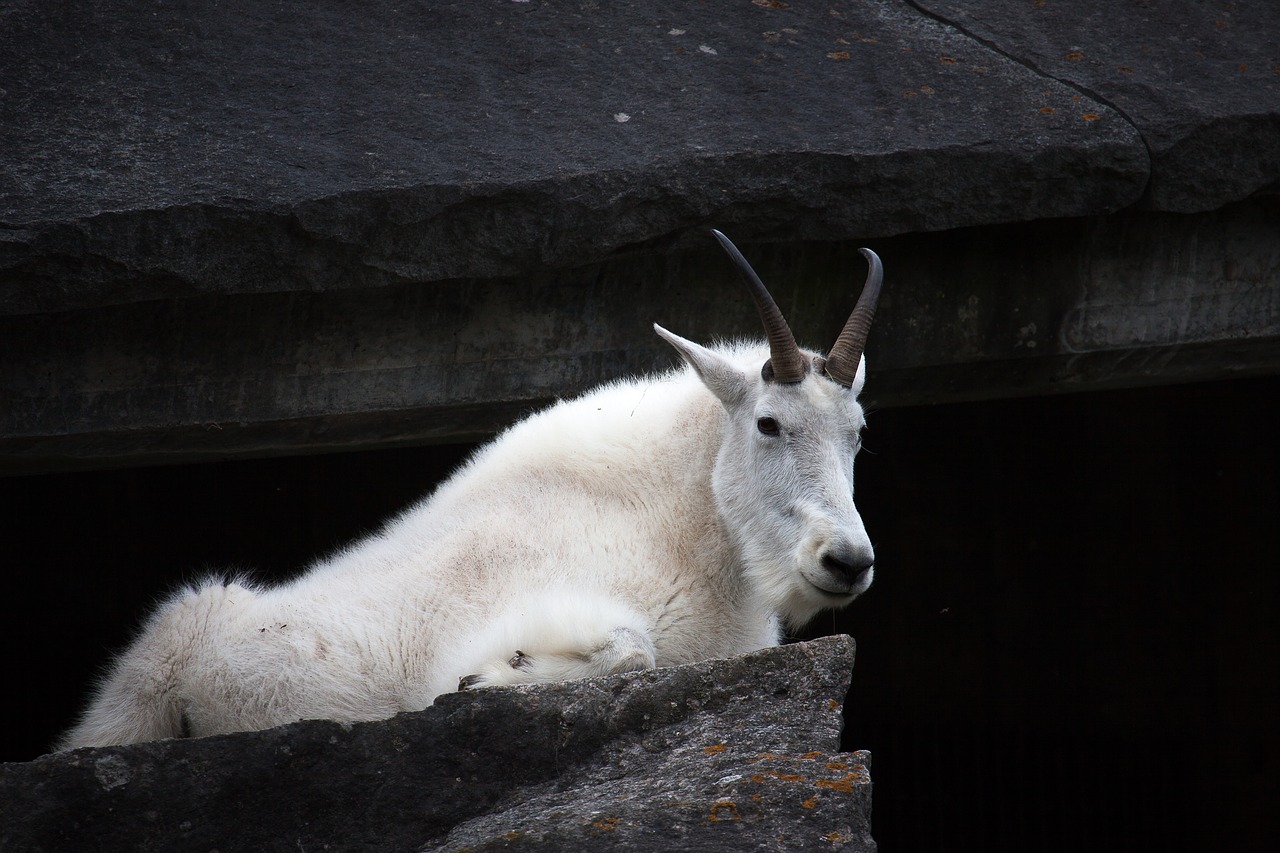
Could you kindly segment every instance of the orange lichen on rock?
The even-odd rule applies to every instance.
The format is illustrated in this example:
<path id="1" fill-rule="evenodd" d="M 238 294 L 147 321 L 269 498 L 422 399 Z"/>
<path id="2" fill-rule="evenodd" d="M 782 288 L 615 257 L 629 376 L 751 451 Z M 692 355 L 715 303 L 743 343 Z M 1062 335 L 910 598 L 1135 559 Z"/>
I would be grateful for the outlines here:
<path id="1" fill-rule="evenodd" d="M 718 801 L 712 805 L 711 809 L 708 816 L 708 821 L 713 822 L 741 820 L 736 804 L 731 801 Z"/>
<path id="2" fill-rule="evenodd" d="M 870 782 L 870 776 L 863 765 L 855 765 L 852 771 L 845 773 L 842 779 L 819 780 L 815 781 L 815 786 L 848 793 L 852 793 L 854 784 L 865 784 Z"/>

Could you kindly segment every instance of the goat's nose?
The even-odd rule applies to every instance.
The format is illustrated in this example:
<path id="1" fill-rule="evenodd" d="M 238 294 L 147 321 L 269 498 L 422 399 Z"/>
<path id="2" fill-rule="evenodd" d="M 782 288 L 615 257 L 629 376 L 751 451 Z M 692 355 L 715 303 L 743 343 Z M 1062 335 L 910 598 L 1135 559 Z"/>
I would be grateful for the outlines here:
<path id="1" fill-rule="evenodd" d="M 821 557 L 821 563 L 825 569 L 841 582 L 851 587 L 857 585 L 865 573 L 874 566 L 874 554 L 869 550 L 864 551 L 844 550 L 829 550 Z"/>

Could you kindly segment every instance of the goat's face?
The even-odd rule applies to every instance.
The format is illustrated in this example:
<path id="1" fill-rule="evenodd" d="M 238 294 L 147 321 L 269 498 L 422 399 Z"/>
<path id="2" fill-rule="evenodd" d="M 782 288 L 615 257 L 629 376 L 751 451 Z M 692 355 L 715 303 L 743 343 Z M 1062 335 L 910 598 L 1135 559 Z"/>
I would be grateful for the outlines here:
<path id="1" fill-rule="evenodd" d="M 814 371 L 797 383 L 786 384 L 764 380 L 757 371 L 747 372 L 718 351 L 706 349 L 659 328 L 659 333 L 673 344 L 722 404 L 726 414 L 712 482 L 717 511 L 739 547 L 745 572 L 770 606 L 776 608 L 790 625 L 799 626 L 824 609 L 843 607 L 871 586 L 875 553 L 853 500 L 853 465 L 865 419 L 856 397 L 865 372 L 859 367 L 856 380 L 849 389 Z M 805 361 L 821 363 L 812 353 L 804 353 Z"/>
<path id="2" fill-rule="evenodd" d="M 845 606 L 872 585 L 874 552 L 853 498 L 853 469 L 865 417 L 853 391 L 821 376 L 809 376 L 804 382 L 788 385 L 759 383 L 756 391 L 730 410 L 713 480 L 719 511 L 731 526 L 743 549 L 747 569 L 790 624 L 801 625 L 823 609 Z"/>
<path id="3" fill-rule="evenodd" d="M 778 307 L 748 262 L 728 239 L 718 231 L 712 233 L 732 259 L 760 313 L 770 350 L 758 372 L 719 351 L 709 350 L 654 326 L 660 335 L 671 342 L 728 413 L 712 481 L 718 512 L 741 550 L 744 569 L 755 589 L 792 625 L 802 624 L 823 609 L 844 606 L 869 588 L 873 578 L 874 551 L 853 501 L 853 465 L 865 416 L 856 398 L 865 380 L 864 348 L 882 284 L 882 266 L 874 251 L 861 250 L 869 264 L 866 282 L 856 305 L 826 358 L 799 349 Z"/>

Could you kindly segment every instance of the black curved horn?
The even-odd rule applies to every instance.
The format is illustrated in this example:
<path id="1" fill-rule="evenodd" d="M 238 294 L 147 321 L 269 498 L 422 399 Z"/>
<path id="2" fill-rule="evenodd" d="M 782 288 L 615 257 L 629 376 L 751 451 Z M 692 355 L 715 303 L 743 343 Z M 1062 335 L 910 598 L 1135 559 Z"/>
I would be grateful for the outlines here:
<path id="1" fill-rule="evenodd" d="M 882 287 L 883 269 L 880 259 L 871 249 L 863 248 L 861 252 L 868 261 L 869 269 L 860 297 L 825 361 L 824 372 L 835 381 L 846 387 L 852 387 L 863 352 Z"/>
<path id="2" fill-rule="evenodd" d="M 770 347 L 770 358 L 763 367 L 762 374 L 766 380 L 787 383 L 801 382 L 808 370 L 808 364 L 801 352 L 780 310 L 758 276 L 733 243 L 721 232 L 713 229 L 712 233 L 733 261 L 747 286 L 760 315 Z"/>

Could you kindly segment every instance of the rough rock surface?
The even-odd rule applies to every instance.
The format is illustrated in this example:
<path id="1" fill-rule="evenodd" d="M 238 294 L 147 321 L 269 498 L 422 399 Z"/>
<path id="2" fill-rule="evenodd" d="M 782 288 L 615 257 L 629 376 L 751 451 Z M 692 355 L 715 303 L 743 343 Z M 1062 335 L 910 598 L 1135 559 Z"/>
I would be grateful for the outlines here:
<path id="1" fill-rule="evenodd" d="M 374 851 L 527 849 L 598 850 L 875 850 L 869 827 L 871 799 L 868 753 L 838 753 L 841 711 L 853 663 L 853 640 L 839 637 L 771 649 L 732 659 L 575 682 L 446 695 L 430 708 L 381 722 L 350 725 L 313 721 L 244 734 L 75 751 L 0 767 L 0 851 L 327 850 Z"/>
<path id="2" fill-rule="evenodd" d="M 671 354 L 649 329 L 654 320 L 695 339 L 758 333 L 706 228 L 724 228 L 761 269 L 805 343 L 824 348 L 847 313 L 863 240 L 884 254 L 889 281 L 867 354 L 877 406 L 1264 374 L 1280 369 L 1274 224 L 1280 220 L 1280 3 L 1031 0 L 706 3 L 472 0 L 274 5 L 253 0 L 88 0 L 71 6 L 21 0 L 5 4 L 0 32 L 0 474 L 479 439 L 535 407 L 603 381 L 671 364 Z"/>
<path id="3" fill-rule="evenodd" d="M 917 5 L 996 49 L 1115 108 L 1134 124 L 1151 153 L 1151 181 L 1144 203 L 1156 209 L 1183 212 L 1209 211 L 1280 181 L 1280 4 L 1272 2 L 1213 2 L 1209 0 L 1140 0 L 1118 3 L 1107 0 L 1070 0 L 1066 2 L 1012 2 L 1008 0 L 921 0 Z"/>
<path id="4" fill-rule="evenodd" d="M 9 5 L 0 39 L 1 123 L 0 220 L 6 227 L 0 312 L 25 312 L 218 292 L 350 288 L 404 281 L 519 274 L 542 267 L 579 264 L 682 235 L 708 221 L 744 223 L 756 235 L 833 239 L 1115 210 L 1137 199 L 1148 177 L 1147 150 L 1121 115 L 896 0 L 828 5 L 513 2 L 369 3 L 356 15 L 348 3 L 325 0 L 298 8 L 236 0 L 218 3 L 100 0 L 63 8 L 29 0 Z"/>

